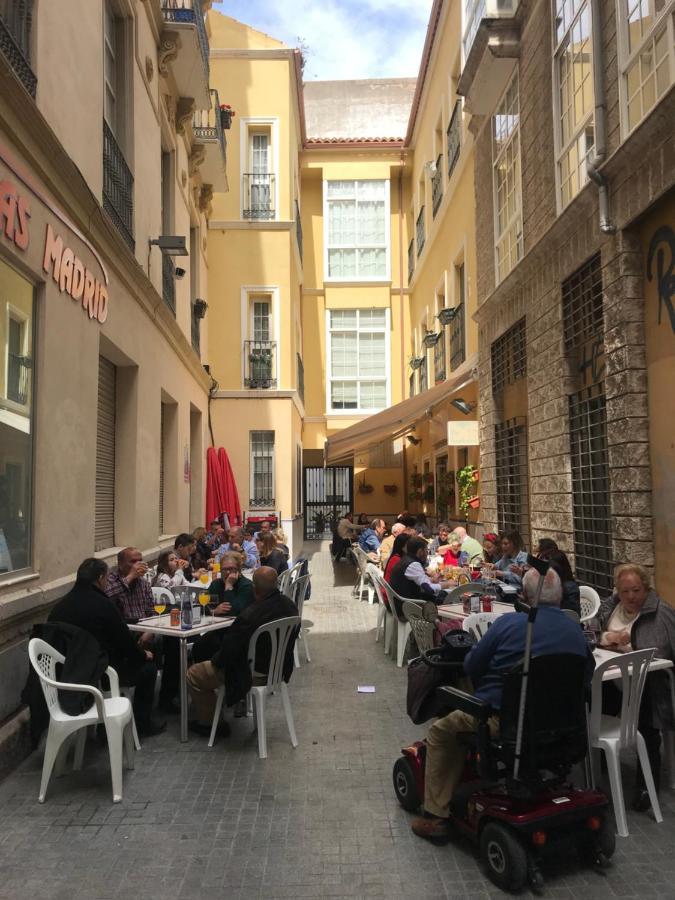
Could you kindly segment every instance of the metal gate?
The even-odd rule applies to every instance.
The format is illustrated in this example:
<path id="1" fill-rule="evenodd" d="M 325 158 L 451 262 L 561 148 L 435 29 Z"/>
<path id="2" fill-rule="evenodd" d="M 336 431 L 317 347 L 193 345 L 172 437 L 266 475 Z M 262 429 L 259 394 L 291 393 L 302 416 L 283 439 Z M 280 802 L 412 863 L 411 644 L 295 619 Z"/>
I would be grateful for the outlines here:
<path id="1" fill-rule="evenodd" d="M 339 519 L 352 508 L 353 469 L 349 466 L 341 467 L 304 467 L 304 489 L 305 507 L 304 512 L 305 540 L 319 540 L 330 536 Z"/>

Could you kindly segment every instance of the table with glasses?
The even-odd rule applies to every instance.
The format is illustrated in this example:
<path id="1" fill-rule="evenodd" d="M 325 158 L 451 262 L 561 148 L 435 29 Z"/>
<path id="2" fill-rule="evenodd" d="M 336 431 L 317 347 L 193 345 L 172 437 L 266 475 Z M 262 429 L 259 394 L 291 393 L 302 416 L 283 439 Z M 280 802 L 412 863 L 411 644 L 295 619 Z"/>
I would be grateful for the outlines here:
<path id="1" fill-rule="evenodd" d="M 463 619 L 472 613 L 464 611 L 463 602 L 441 605 L 437 606 L 438 615 L 441 620 L 448 619 Z M 492 612 L 501 615 L 508 613 L 512 613 L 515 611 L 513 605 L 492 599 Z"/>
<path id="2" fill-rule="evenodd" d="M 230 626 L 233 622 L 235 617 L 206 617 L 197 625 L 189 629 L 184 630 L 179 626 L 171 626 L 169 613 L 139 620 L 135 625 L 129 625 L 130 630 L 138 632 L 155 634 L 164 637 L 178 639 L 180 643 L 180 742 L 187 742 L 188 738 L 187 720 L 188 710 L 187 681 L 187 641 L 211 631 L 221 630 Z"/>

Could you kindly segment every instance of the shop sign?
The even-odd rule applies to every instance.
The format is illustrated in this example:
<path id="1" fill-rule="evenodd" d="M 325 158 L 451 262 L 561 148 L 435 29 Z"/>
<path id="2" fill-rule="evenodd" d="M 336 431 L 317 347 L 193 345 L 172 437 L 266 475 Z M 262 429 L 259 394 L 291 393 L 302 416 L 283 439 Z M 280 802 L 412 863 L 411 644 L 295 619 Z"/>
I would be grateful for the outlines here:
<path id="1" fill-rule="evenodd" d="M 28 220 L 30 216 L 30 212 L 26 198 L 19 194 L 15 185 L 7 180 L 0 180 L 0 226 L 6 239 L 12 242 L 19 250 L 27 250 L 29 243 Z"/>
<path id="2" fill-rule="evenodd" d="M 44 271 L 52 276 L 60 291 L 68 294 L 75 302 L 80 301 L 91 319 L 96 318 L 101 324 L 106 321 L 108 309 L 108 293 L 106 287 L 76 255 L 73 250 L 64 243 L 63 238 L 52 229 L 51 225 L 47 223 L 43 264 Z"/>

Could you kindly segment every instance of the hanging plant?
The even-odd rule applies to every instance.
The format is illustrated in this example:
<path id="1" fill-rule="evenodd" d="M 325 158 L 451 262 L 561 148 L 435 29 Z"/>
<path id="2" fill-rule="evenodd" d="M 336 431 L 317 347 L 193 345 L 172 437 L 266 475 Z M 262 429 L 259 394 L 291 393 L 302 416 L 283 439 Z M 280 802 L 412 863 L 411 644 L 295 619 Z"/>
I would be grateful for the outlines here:
<path id="1" fill-rule="evenodd" d="M 382 486 L 385 494 L 391 495 L 395 495 L 398 490 L 398 486 L 395 484 L 387 484 Z"/>
<path id="2" fill-rule="evenodd" d="M 448 508 L 454 508 L 455 500 L 455 473 L 451 471 L 438 475 L 436 484 L 437 494 L 437 503 L 439 507 Z"/>
<path id="3" fill-rule="evenodd" d="M 368 494 L 372 493 L 374 489 L 372 485 L 366 483 L 365 476 L 365 472 L 363 477 L 358 486 L 358 492 L 361 494 Z"/>
<path id="4" fill-rule="evenodd" d="M 457 472 L 456 478 L 459 488 L 459 503 L 460 509 L 467 518 L 471 500 L 475 499 L 475 483 L 478 479 L 474 477 L 478 471 L 475 466 L 469 464 Z"/>

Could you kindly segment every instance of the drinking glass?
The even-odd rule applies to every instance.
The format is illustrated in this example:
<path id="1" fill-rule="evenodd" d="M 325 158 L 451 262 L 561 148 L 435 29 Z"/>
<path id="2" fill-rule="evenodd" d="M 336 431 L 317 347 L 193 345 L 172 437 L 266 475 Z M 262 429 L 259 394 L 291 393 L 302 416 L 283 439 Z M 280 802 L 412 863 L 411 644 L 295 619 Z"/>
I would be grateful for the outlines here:
<path id="1" fill-rule="evenodd" d="M 158 601 L 154 603 L 154 609 L 157 615 L 160 616 L 165 612 L 166 608 L 166 603 L 163 601 Z"/>
<path id="2" fill-rule="evenodd" d="M 206 585 L 209 583 L 209 577 L 208 573 L 204 573 L 200 575 L 199 579 L 201 583 L 201 584 Z"/>
<path id="3" fill-rule="evenodd" d="M 198 601 L 202 608 L 204 616 L 204 621 L 206 621 L 206 609 L 209 603 L 211 598 L 209 593 L 205 592 L 200 592 L 198 596 Z M 211 616 L 213 622 L 213 612 Z"/>

